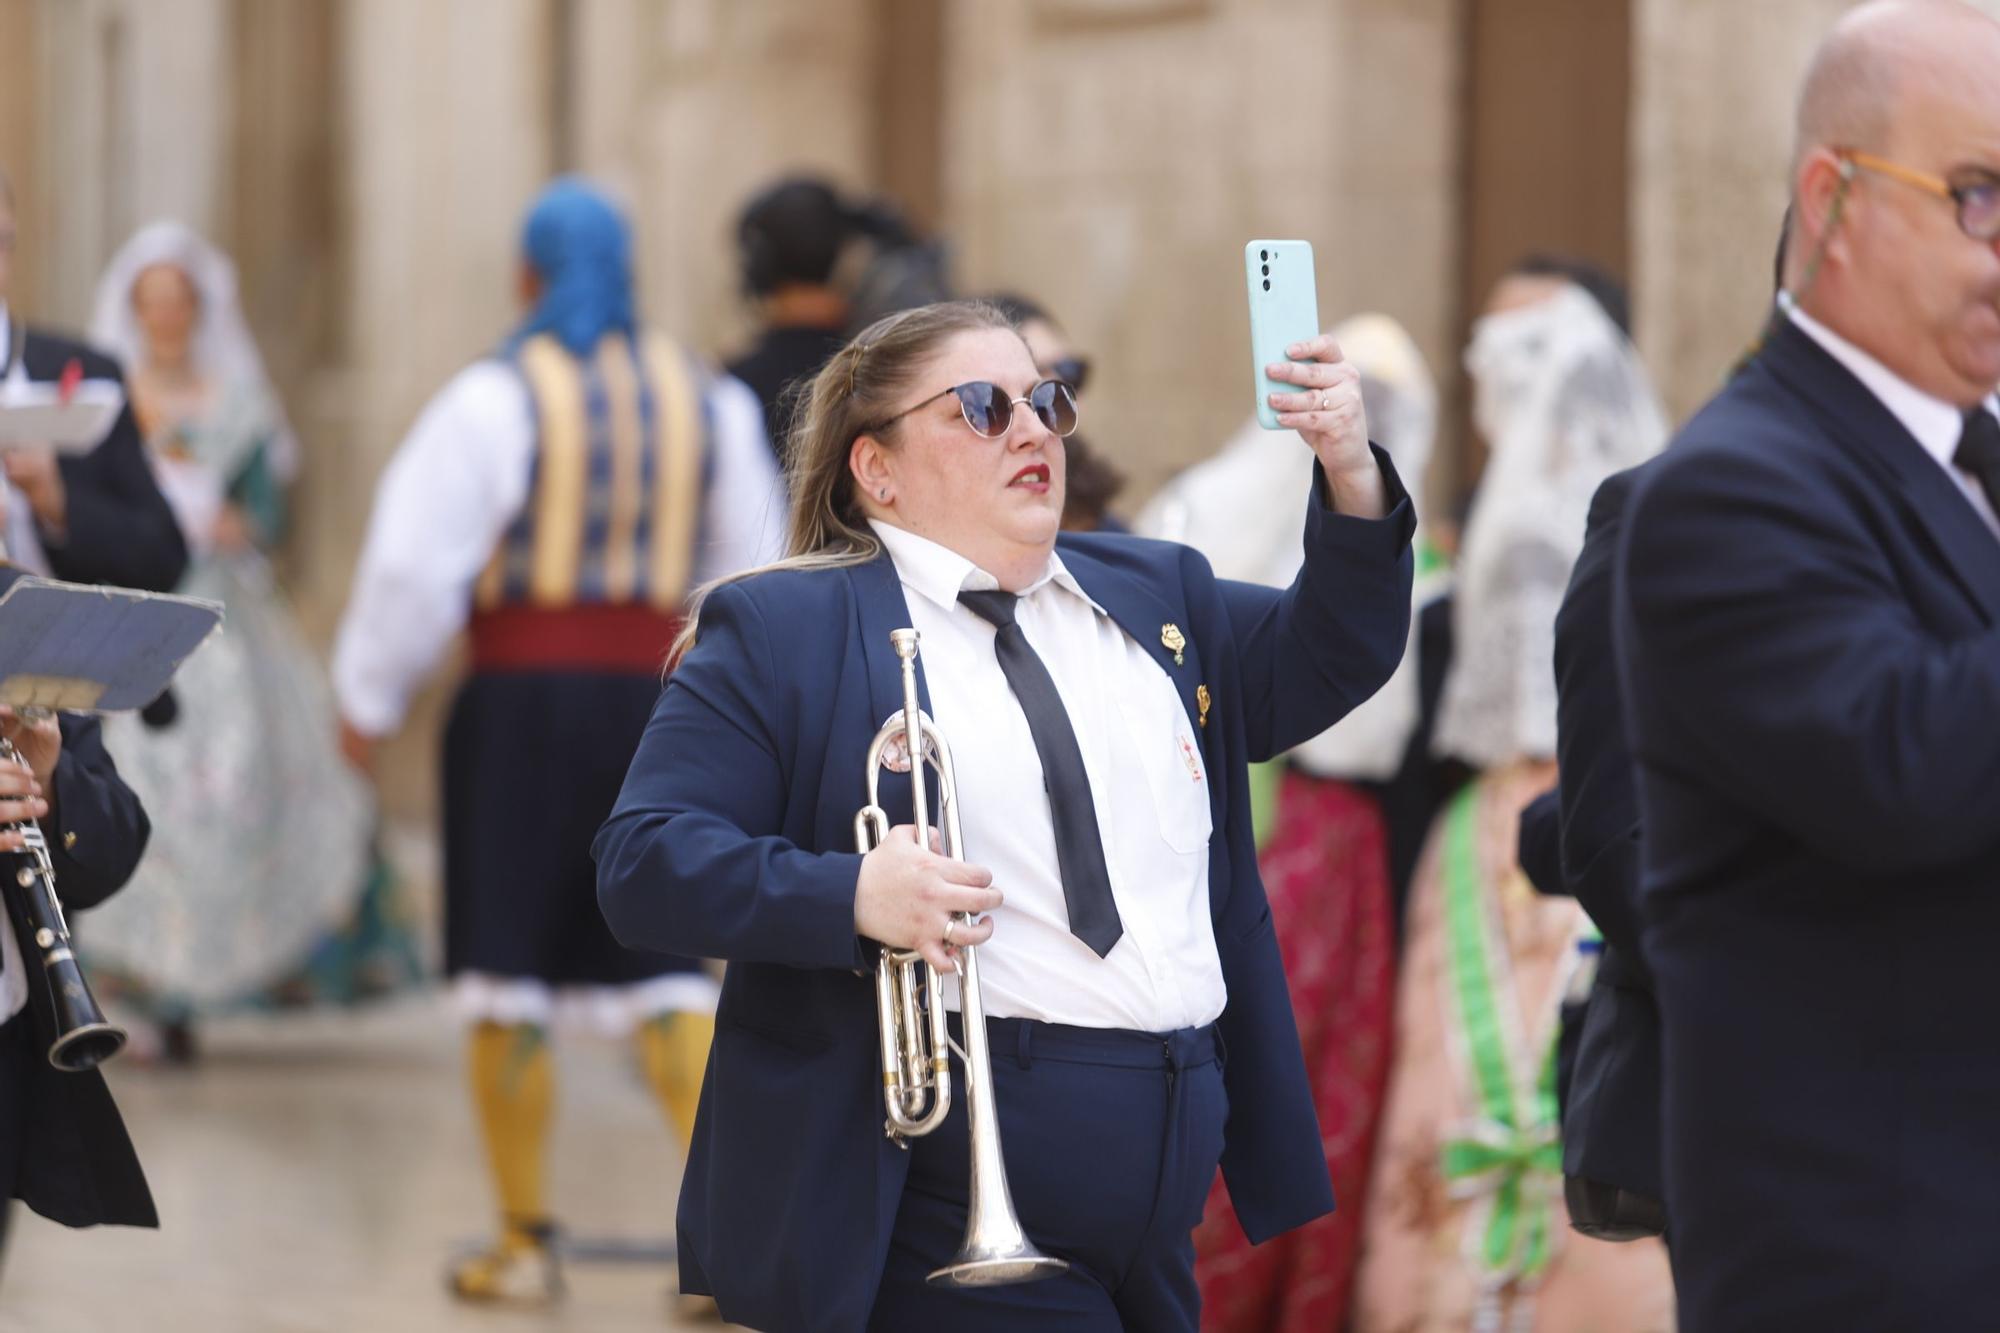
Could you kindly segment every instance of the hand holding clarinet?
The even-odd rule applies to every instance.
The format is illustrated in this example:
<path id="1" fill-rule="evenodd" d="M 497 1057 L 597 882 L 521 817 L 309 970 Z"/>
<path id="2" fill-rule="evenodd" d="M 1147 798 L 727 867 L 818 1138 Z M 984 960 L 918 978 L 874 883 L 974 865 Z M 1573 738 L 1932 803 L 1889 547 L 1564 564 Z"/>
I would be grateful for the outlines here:
<path id="1" fill-rule="evenodd" d="M 16 921 L 25 925 L 23 950 L 37 958 L 50 1002 L 55 1039 L 47 1055 L 52 1066 L 69 1073 L 90 1069 L 117 1052 L 127 1041 L 123 1030 L 105 1020 L 72 953 L 70 937 L 57 892 L 49 848 L 39 820 L 48 813 L 62 746 L 59 724 L 52 713 L 0 706 L 0 853 L 21 853 L 13 885 L 0 884 L 0 891 L 18 894 Z"/>
<path id="2" fill-rule="evenodd" d="M 0 706 L 0 738 L 13 748 L 13 754 L 0 760 L 0 826 L 0 852 L 26 851 L 26 834 L 17 826 L 40 819 L 48 814 L 62 743 L 60 728 L 54 717 L 25 719 L 12 707 Z"/>

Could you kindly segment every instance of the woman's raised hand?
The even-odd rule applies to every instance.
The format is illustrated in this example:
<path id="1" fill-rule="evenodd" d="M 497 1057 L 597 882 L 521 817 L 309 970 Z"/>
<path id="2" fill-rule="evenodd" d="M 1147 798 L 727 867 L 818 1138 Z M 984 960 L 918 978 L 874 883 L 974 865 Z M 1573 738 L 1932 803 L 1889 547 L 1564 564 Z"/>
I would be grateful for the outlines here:
<path id="1" fill-rule="evenodd" d="M 1270 401 L 1280 425 L 1297 431 L 1317 455 L 1328 478 L 1333 506 L 1342 513 L 1365 518 L 1381 518 L 1386 512 L 1386 490 L 1368 442 L 1368 429 L 1358 371 L 1346 360 L 1332 334 L 1322 335 L 1286 348 L 1291 360 L 1266 366 L 1268 378 L 1296 386 L 1297 392 L 1271 394 Z"/>
<path id="2" fill-rule="evenodd" d="M 966 913 L 976 918 L 1000 906 L 1004 896 L 992 886 L 992 873 L 983 867 L 947 857 L 917 844 L 914 825 L 893 827 L 886 840 L 863 857 L 856 893 L 854 914 L 857 933 L 893 948 L 918 950 L 939 973 L 954 972 L 956 947 L 983 944 L 994 931 L 991 919 L 975 920 L 969 924 L 954 922 L 953 913 Z M 951 923 L 949 946 L 945 940 L 947 923 Z"/>

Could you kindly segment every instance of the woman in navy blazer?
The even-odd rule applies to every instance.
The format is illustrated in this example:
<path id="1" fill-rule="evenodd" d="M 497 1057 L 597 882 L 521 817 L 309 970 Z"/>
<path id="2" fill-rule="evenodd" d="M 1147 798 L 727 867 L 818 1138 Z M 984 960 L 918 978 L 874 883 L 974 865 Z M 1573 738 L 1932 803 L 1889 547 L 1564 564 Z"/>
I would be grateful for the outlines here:
<path id="1" fill-rule="evenodd" d="M 1189 1234 L 1218 1160 L 1245 1230 L 1258 1241 L 1325 1214 L 1334 1204 L 1250 829 L 1245 768 L 1319 733 L 1381 685 L 1402 653 L 1409 610 L 1411 506 L 1385 456 L 1370 448 L 1355 375 L 1329 338 L 1298 345 L 1271 377 L 1296 387 L 1272 402 L 1317 453 L 1301 574 L 1286 591 L 1217 580 L 1197 552 L 1170 543 L 1057 532 L 1063 499 L 1062 434 L 1074 425 L 1074 402 L 1044 387 L 1014 329 L 990 306 L 956 302 L 893 315 L 864 332 L 813 381 L 794 440 L 792 555 L 778 565 L 709 590 L 596 848 L 601 907 L 625 945 L 728 960 L 718 1025 L 678 1211 L 683 1290 L 714 1294 L 726 1319 L 771 1330 L 903 1327 L 940 1315 L 965 1328 L 1014 1328 L 1039 1317 L 1077 1328 L 1196 1328 Z M 917 532 L 972 571 L 964 585 L 1032 592 L 1057 569 L 1168 704 L 1163 723 L 1185 742 L 1187 771 L 1207 783 L 1206 914 L 1226 999 L 1214 1021 L 1171 1032 L 1132 1032 L 1018 1018 L 990 1018 L 998 1113 L 1016 1203 L 1029 1236 L 1073 1267 L 1058 1281 L 964 1291 L 924 1287 L 923 1271 L 948 1255 L 963 1224 L 963 1099 L 942 1131 L 903 1151 L 885 1137 L 872 974 L 878 943 L 920 949 L 947 970 L 957 946 L 985 944 L 988 962 L 1033 934 L 1001 902 L 1030 887 L 918 847 L 907 829 L 863 857 L 853 849 L 868 740 L 903 701 L 890 630 L 920 622 L 884 530 Z M 960 774 L 982 762 L 988 719 L 945 714 Z M 1149 788 L 1123 771 L 1089 789 L 1101 820 Z M 1113 872 L 1120 918 L 1151 928 L 1146 885 Z M 1033 788 L 999 819 L 1049 822 L 1050 797 Z M 882 805 L 909 819 L 908 779 L 884 775 Z M 1053 657 L 1074 724 L 1091 729 Z M 996 913 L 981 921 L 946 931 L 953 912 Z"/>

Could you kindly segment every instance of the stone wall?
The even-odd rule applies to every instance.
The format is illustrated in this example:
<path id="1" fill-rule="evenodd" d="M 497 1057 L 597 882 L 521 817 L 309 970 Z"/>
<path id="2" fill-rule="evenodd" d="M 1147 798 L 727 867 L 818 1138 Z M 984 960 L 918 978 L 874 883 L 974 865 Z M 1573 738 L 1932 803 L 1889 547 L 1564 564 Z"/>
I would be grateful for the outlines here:
<path id="1" fill-rule="evenodd" d="M 36 279 L 44 317 L 76 328 L 87 322 L 97 279 L 106 261 L 133 231 L 148 221 L 169 216 L 214 235 L 227 165 L 234 103 L 227 53 L 229 0 L 173 0 L 164 4 L 134 0 L 40 0 L 36 17 L 40 32 L 38 117 L 40 164 L 33 210 L 40 235 Z"/>
<path id="2" fill-rule="evenodd" d="M 18 235 L 11 284 L 10 305 L 18 314 L 39 314 L 41 285 L 38 274 L 43 212 L 35 204 L 42 196 L 40 171 L 41 145 L 38 133 L 41 49 L 39 17 L 35 0 L 0 0 L 0 165 L 15 188 Z"/>
<path id="3" fill-rule="evenodd" d="M 637 266 L 646 318 L 716 354 L 734 351 L 748 324 L 737 284 L 733 220 L 744 199 L 783 170 L 813 170 L 850 189 L 870 185 L 875 170 L 872 111 L 878 51 L 874 0 L 816 0 L 809 4 L 732 0 L 597 0 L 576 7 L 574 117 L 574 167 L 615 187 L 632 207 L 638 230 Z"/>
<path id="4" fill-rule="evenodd" d="M 1758 331 L 1772 293 L 1772 261 L 1787 195 L 1787 165 L 1792 141 L 1792 110 L 1810 52 L 1849 2 L 1841 0 L 1638 0 L 1635 25 L 1632 177 L 1634 282 L 1639 342 L 1676 422 L 1709 397 Z"/>
<path id="5" fill-rule="evenodd" d="M 1406 323 L 1435 364 L 1449 364 L 1456 292 L 1457 7 L 1448 0 L 954 0 L 947 12 L 943 208 L 966 286 L 1015 288 L 1044 302 L 1098 364 L 1087 415 L 1089 437 L 1129 472 L 1134 502 L 1179 468 L 1208 454 L 1253 408 L 1241 248 L 1253 237 L 1305 237 L 1315 245 L 1320 310 L 1326 323 L 1359 309 L 1381 309 Z"/>

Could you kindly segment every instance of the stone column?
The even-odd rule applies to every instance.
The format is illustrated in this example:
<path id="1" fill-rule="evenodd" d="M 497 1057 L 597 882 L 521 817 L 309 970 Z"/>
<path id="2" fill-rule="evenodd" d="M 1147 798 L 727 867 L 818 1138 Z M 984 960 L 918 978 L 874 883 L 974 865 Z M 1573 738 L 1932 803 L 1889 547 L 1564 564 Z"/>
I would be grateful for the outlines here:
<path id="1" fill-rule="evenodd" d="M 946 25 L 945 227 L 960 245 L 960 277 L 969 288 L 1014 287 L 1046 304 L 1099 364 L 1088 405 L 1088 437 L 1130 474 L 1129 507 L 1177 469 L 1211 453 L 1254 409 L 1241 249 L 1253 237 L 1302 237 L 1314 243 L 1321 322 L 1376 308 L 1405 322 L 1436 367 L 1449 366 L 1457 271 L 1458 9 L 1444 0 L 953 0 Z"/>
<path id="2" fill-rule="evenodd" d="M 215 234 L 226 177 L 232 90 L 225 0 L 39 0 L 41 45 L 39 197 L 32 206 L 34 218 L 51 233 L 37 239 L 43 312 L 53 322 L 74 327 L 87 322 L 97 277 L 111 254 L 140 224 L 162 217 L 175 217 L 208 234 Z"/>
<path id="3" fill-rule="evenodd" d="M 37 273 L 44 213 L 36 204 L 41 197 L 40 137 L 37 133 L 41 54 L 40 28 L 36 0 L 0 0 L 0 170 L 6 173 L 14 188 L 18 232 L 8 303 L 15 315 L 39 315 L 41 285 Z"/>
<path id="4" fill-rule="evenodd" d="M 331 618 L 344 602 L 378 475 L 426 401 L 457 370 L 493 346 L 518 317 L 515 289 L 520 217 L 550 171 L 547 0 L 351 0 L 344 9 L 344 191 L 348 273 L 342 362 L 320 375 L 309 406 L 317 449 L 340 462 L 315 469 L 325 520 L 315 529 L 313 549 L 300 552 L 300 599 Z M 436 749 L 446 683 L 440 679 L 426 693 L 382 763 L 384 805 L 413 816 L 433 808 Z"/>

